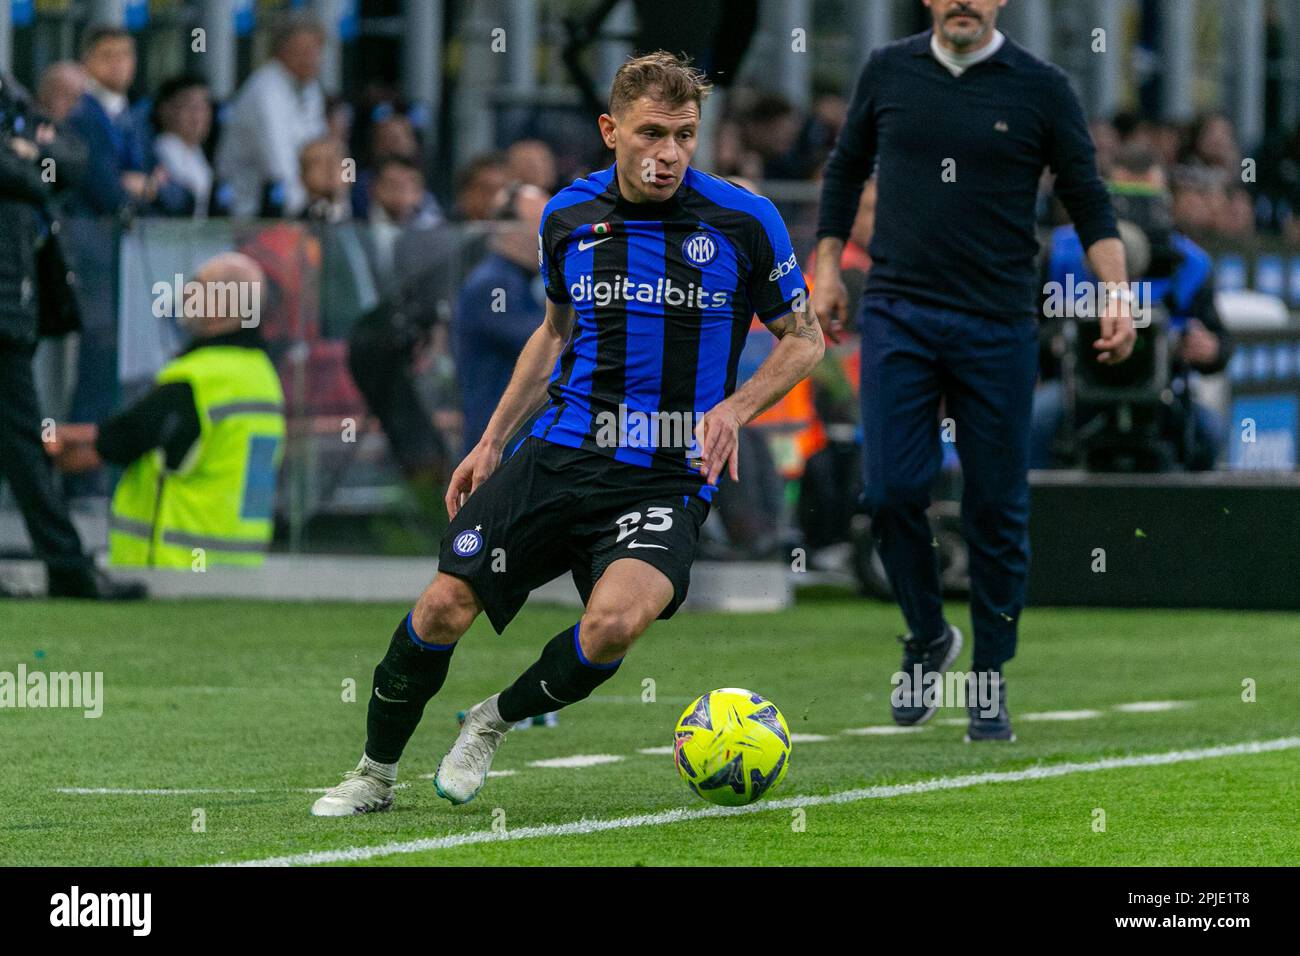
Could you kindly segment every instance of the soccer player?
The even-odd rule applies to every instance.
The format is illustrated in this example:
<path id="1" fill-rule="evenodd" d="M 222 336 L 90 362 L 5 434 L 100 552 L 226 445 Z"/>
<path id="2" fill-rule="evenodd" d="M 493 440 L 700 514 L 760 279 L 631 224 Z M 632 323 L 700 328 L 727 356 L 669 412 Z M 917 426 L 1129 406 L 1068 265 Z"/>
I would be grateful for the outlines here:
<path id="1" fill-rule="evenodd" d="M 1028 462 L 1032 394 L 1038 365 L 1035 204 L 1044 167 L 1055 173 L 1055 190 L 1070 214 L 1092 270 L 1108 290 L 1096 347 L 1102 362 L 1124 361 L 1134 344 L 1124 253 L 1107 193 L 1098 175 L 1083 113 L 1063 71 L 1032 56 L 996 29 L 997 11 L 1007 0 L 927 0 L 934 28 L 873 51 L 858 81 L 843 129 L 825 167 L 819 220 L 813 304 L 833 335 L 846 319 L 846 293 L 839 264 L 864 181 L 876 168 L 878 190 L 871 270 L 861 312 L 861 390 L 866 496 L 872 534 L 908 626 L 901 673 L 926 680 L 947 670 L 962 648 L 962 634 L 944 618 L 936 555 L 924 510 L 942 458 L 938 417 L 941 399 L 955 424 L 955 442 L 963 469 L 962 519 L 970 553 L 973 670 L 997 696 L 998 706 L 969 707 L 968 740 L 1013 740 L 1001 666 L 1014 655 L 1027 578 Z M 891 695 L 895 722 L 919 725 L 935 712 L 911 695 Z"/>
<path id="2" fill-rule="evenodd" d="M 616 163 L 558 193 L 546 206 L 539 234 L 539 261 L 548 299 L 544 321 L 529 340 L 480 442 L 454 472 L 445 497 L 451 523 L 441 545 L 438 574 L 398 627 L 374 675 L 364 754 L 356 768 L 312 806 L 315 815 L 337 816 L 389 809 L 399 760 L 429 701 L 443 684 L 457 642 L 482 610 L 501 633 L 534 589 L 570 570 L 586 605 L 581 619 L 549 640 L 537 661 L 505 689 L 472 707 L 435 775 L 436 792 L 456 805 L 470 801 L 483 785 L 496 750 L 514 723 L 581 701 L 614 675 L 630 647 L 655 619 L 670 617 L 685 598 L 699 531 L 723 468 L 737 479 L 737 431 L 810 373 L 825 348 L 785 226 L 769 201 L 690 167 L 707 86 L 702 75 L 670 54 L 660 52 L 630 60 L 617 71 L 599 130 Z M 754 313 L 781 339 L 755 375 L 735 390 L 738 358 Z"/>

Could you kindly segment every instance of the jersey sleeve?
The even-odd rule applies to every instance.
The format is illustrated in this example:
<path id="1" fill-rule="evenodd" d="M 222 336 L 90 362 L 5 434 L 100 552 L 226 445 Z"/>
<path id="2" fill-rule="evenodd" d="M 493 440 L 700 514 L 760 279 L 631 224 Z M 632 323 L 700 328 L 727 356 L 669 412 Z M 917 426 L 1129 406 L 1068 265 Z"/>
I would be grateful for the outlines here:
<path id="1" fill-rule="evenodd" d="M 566 236 L 566 228 L 557 214 L 548 208 L 545 212 L 538 232 L 538 247 L 539 269 L 544 285 L 547 298 L 560 305 L 568 304 L 571 300 L 564 278 L 563 251 L 563 243 Z"/>
<path id="2" fill-rule="evenodd" d="M 787 314 L 806 302 L 808 293 L 786 226 L 772 203 L 765 198 L 761 198 L 755 214 L 756 220 L 750 254 L 752 266 L 748 284 L 748 292 L 753 310 L 760 320 L 766 323 Z"/>

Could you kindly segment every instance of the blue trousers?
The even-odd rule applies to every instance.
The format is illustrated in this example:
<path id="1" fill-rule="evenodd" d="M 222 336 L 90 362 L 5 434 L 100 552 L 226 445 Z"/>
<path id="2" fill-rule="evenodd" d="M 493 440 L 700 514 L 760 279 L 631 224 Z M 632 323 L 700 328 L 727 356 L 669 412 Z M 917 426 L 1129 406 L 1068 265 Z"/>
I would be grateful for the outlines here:
<path id="1" fill-rule="evenodd" d="M 969 551 L 974 670 L 996 669 L 1014 655 L 1027 584 L 1029 491 L 1027 476 L 1033 391 L 1037 373 L 1038 341 L 1036 320 L 1031 316 L 1001 320 L 918 303 L 894 296 L 867 296 L 862 304 L 861 398 L 865 464 L 865 502 L 872 521 L 872 535 L 911 634 L 928 640 L 940 636 L 945 629 L 937 556 L 925 511 L 942 461 L 941 402 L 952 426 L 963 477 L 962 524 Z"/>

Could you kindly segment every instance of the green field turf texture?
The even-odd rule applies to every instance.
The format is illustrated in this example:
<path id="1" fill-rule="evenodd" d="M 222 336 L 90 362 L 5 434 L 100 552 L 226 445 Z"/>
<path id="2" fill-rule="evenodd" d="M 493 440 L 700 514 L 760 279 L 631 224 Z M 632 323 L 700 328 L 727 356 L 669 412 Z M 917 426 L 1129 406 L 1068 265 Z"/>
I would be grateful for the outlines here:
<path id="1" fill-rule="evenodd" d="M 455 713 L 508 684 L 575 615 L 559 608 L 529 607 L 501 638 L 480 620 L 458 648 L 449 677 L 408 748 L 394 811 L 351 819 L 312 819 L 307 788 L 331 786 L 359 758 L 372 669 L 406 608 L 395 605 L 184 602 L 113 606 L 36 602 L 0 602 L 0 670 L 103 671 L 105 712 L 98 720 L 65 710 L 0 710 L 0 865 L 181 865 L 250 860 L 462 834 L 705 807 L 680 781 L 668 756 L 639 755 L 637 749 L 669 745 L 676 718 L 693 697 L 716 686 L 745 686 L 776 701 L 795 733 L 827 735 L 827 742 L 795 743 L 790 773 L 771 799 L 1072 761 L 1276 739 L 1300 734 L 1300 620 L 1296 615 L 1165 611 L 1028 610 L 1022 622 L 1021 654 L 1006 668 L 1011 712 L 1101 709 L 1095 720 L 1016 722 L 1017 743 L 966 745 L 962 727 L 940 724 L 965 712 L 948 709 L 918 734 L 850 737 L 843 729 L 888 724 L 889 675 L 898 667 L 900 619 L 893 607 L 850 599 L 821 599 L 773 615 L 688 614 L 655 625 L 598 695 L 561 713 L 559 727 L 512 732 L 493 766 L 517 774 L 491 780 L 475 802 L 458 809 L 437 798 L 427 779 L 456 733 Z M 377 858 L 367 862 L 395 865 L 931 864 L 1278 865 L 1300 863 L 1300 749 L 1154 767 L 1139 767 L 807 808 L 801 820 L 789 809 L 592 834 L 492 842 Z M 252 789 L 254 793 L 143 796 L 58 794 L 65 787 Z M 582 769 L 534 769 L 528 762 L 577 754 L 613 754 L 624 760 Z M 1121 713 L 1113 705 L 1150 699 L 1184 701 L 1190 706 L 1156 713 Z M 1242 702 L 1244 678 L 1258 682 L 1255 703 Z M 1095 809 L 1106 811 L 1106 832 L 1094 832 Z M 655 702 L 641 701 L 646 679 L 654 681 Z M 192 832 L 196 808 L 204 813 L 206 832 Z M 348 679 L 356 681 L 355 702 L 341 699 Z M 952 607 L 952 620 L 964 624 L 965 608 Z"/>

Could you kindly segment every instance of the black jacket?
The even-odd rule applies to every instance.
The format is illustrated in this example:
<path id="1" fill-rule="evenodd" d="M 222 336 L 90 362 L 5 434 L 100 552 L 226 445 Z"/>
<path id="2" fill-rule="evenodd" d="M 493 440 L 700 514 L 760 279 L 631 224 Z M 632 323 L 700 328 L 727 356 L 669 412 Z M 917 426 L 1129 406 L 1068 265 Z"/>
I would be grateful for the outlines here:
<path id="1" fill-rule="evenodd" d="M 0 251 L 0 345 L 33 346 L 43 324 L 52 331 L 67 331 L 75 305 L 71 286 L 74 281 L 59 255 L 56 226 L 48 206 L 50 200 L 73 183 L 84 166 L 84 152 L 75 141 L 61 134 L 53 142 L 40 146 L 40 156 L 31 160 L 22 158 L 12 147 L 12 134 L 0 132 Z"/>

